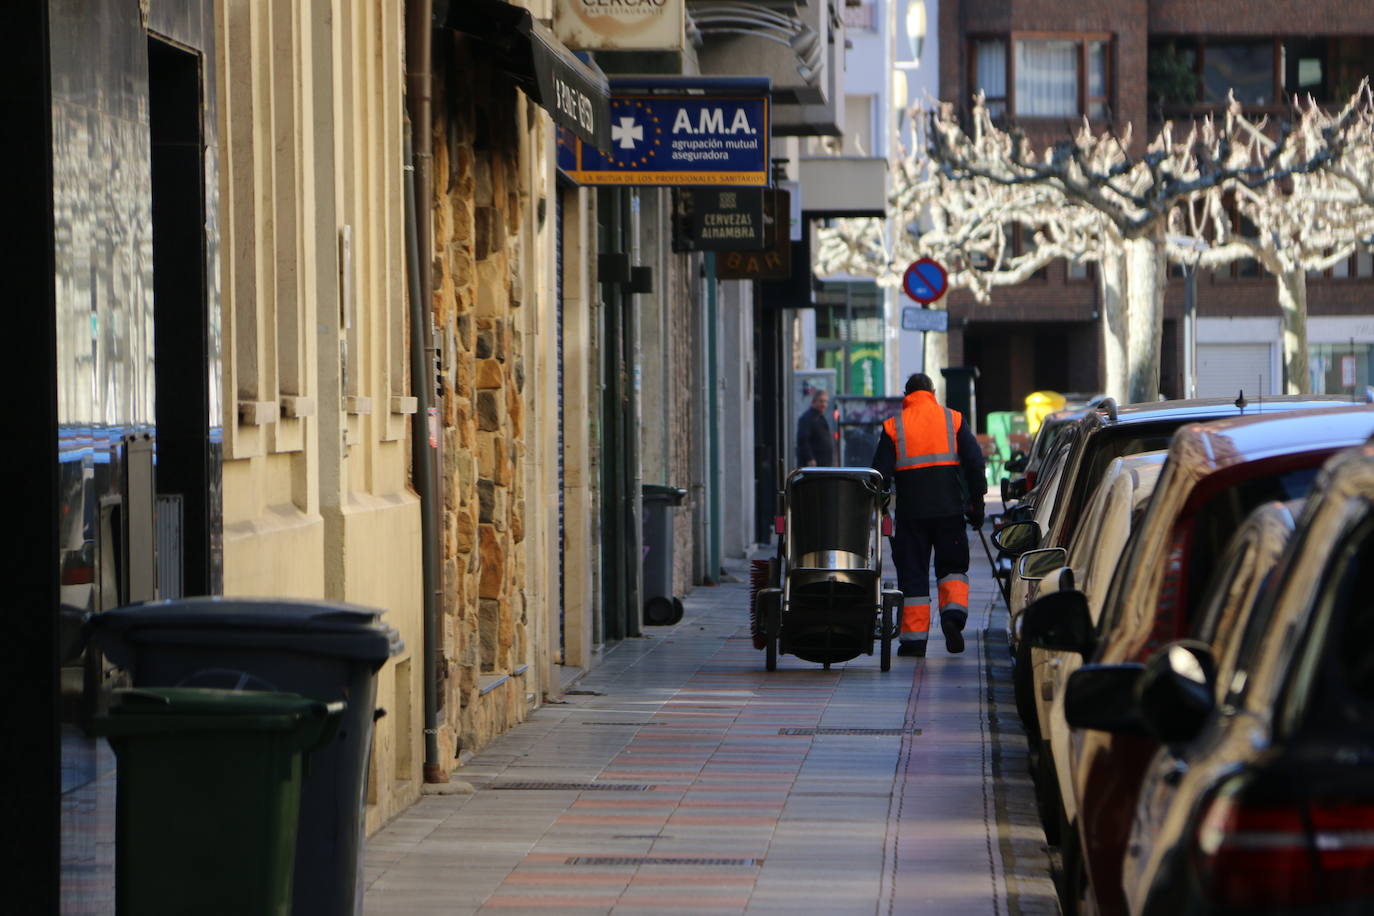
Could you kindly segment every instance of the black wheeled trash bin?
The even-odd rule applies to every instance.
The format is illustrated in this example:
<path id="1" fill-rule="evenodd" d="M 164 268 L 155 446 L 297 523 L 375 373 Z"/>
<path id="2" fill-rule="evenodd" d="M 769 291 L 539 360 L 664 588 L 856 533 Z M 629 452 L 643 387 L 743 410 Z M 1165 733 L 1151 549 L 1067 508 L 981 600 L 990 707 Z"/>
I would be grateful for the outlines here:
<path id="1" fill-rule="evenodd" d="M 671 509 L 680 505 L 688 491 L 670 486 L 648 484 L 642 486 L 644 552 L 643 563 L 644 623 L 651 625 L 669 625 L 679 621 L 683 613 L 682 601 L 672 593 L 674 558 L 674 538 Z"/>
<path id="2" fill-rule="evenodd" d="M 311 776 L 302 789 L 300 825 L 296 843 L 293 913 L 297 916 L 350 916 L 360 911 L 365 781 L 376 708 L 376 671 L 402 647 L 396 630 L 380 623 L 380 610 L 339 603 L 292 600 L 206 597 L 154 602 L 117 609 L 93 616 L 88 626 L 91 641 L 115 663 L 129 671 L 136 687 L 187 686 L 294 692 L 323 701 L 344 700 L 348 705 L 336 738 L 311 756 Z"/>
<path id="3" fill-rule="evenodd" d="M 289 915 L 304 756 L 333 737 L 346 704 L 324 703 L 292 693 L 185 688 L 116 689 L 110 711 L 91 722 L 91 733 L 107 737 L 118 758 L 116 817 L 116 892 L 118 913 L 129 914 L 177 914 L 206 911 Z"/>

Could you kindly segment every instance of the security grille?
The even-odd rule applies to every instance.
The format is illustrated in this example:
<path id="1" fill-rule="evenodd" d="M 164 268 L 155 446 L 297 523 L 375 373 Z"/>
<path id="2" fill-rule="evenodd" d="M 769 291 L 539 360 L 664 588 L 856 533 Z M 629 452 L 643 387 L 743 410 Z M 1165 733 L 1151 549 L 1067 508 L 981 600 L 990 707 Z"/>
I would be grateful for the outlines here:
<path id="1" fill-rule="evenodd" d="M 157 597 L 163 599 L 176 599 L 184 596 L 183 571 L 184 518 L 183 499 L 182 494 L 162 494 L 157 496 L 155 524 L 157 575 Z"/>

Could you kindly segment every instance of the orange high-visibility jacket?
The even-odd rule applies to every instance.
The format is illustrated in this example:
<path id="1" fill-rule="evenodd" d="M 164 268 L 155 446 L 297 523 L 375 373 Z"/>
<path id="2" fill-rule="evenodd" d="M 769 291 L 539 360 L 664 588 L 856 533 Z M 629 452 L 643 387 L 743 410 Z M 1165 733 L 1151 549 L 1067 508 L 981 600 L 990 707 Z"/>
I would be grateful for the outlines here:
<path id="1" fill-rule="evenodd" d="M 933 467 L 956 466 L 960 464 L 957 441 L 957 435 L 962 425 L 962 415 L 957 411 L 941 406 L 930 392 L 915 392 L 925 397 L 906 397 L 900 414 L 885 421 L 883 428 L 896 447 L 895 472 Z"/>

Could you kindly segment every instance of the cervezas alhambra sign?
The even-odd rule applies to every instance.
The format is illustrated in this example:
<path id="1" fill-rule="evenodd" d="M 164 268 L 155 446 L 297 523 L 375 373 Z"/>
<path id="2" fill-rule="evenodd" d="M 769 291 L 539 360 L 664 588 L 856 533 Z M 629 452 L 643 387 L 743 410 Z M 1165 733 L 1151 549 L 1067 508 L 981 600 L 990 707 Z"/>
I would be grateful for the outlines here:
<path id="1" fill-rule="evenodd" d="M 558 38 L 571 48 L 582 50 L 681 50 L 684 45 L 684 18 L 685 0 L 554 0 L 554 28 Z"/>

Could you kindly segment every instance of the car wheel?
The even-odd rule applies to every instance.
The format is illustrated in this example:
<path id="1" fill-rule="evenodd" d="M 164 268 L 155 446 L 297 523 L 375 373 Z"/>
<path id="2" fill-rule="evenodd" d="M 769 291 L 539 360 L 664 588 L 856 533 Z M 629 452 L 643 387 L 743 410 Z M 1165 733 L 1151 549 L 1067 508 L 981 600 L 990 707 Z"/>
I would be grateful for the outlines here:
<path id="1" fill-rule="evenodd" d="M 1059 845 L 1063 835 L 1060 830 L 1063 804 L 1059 796 L 1058 781 L 1049 747 L 1042 742 L 1038 752 L 1034 777 L 1037 807 L 1047 840 L 1050 844 Z"/>
<path id="2" fill-rule="evenodd" d="M 1031 653 L 1029 645 L 1022 641 L 1017 645 L 1013 673 L 1013 681 L 1017 710 L 1025 731 L 1028 743 L 1033 751 L 1040 746 L 1040 733 L 1033 694 L 1034 687 L 1032 678 Z"/>
<path id="3" fill-rule="evenodd" d="M 1060 815 L 1062 867 L 1056 882 L 1062 916 L 1098 916 L 1098 909 L 1088 880 L 1076 824 L 1070 824 Z"/>

